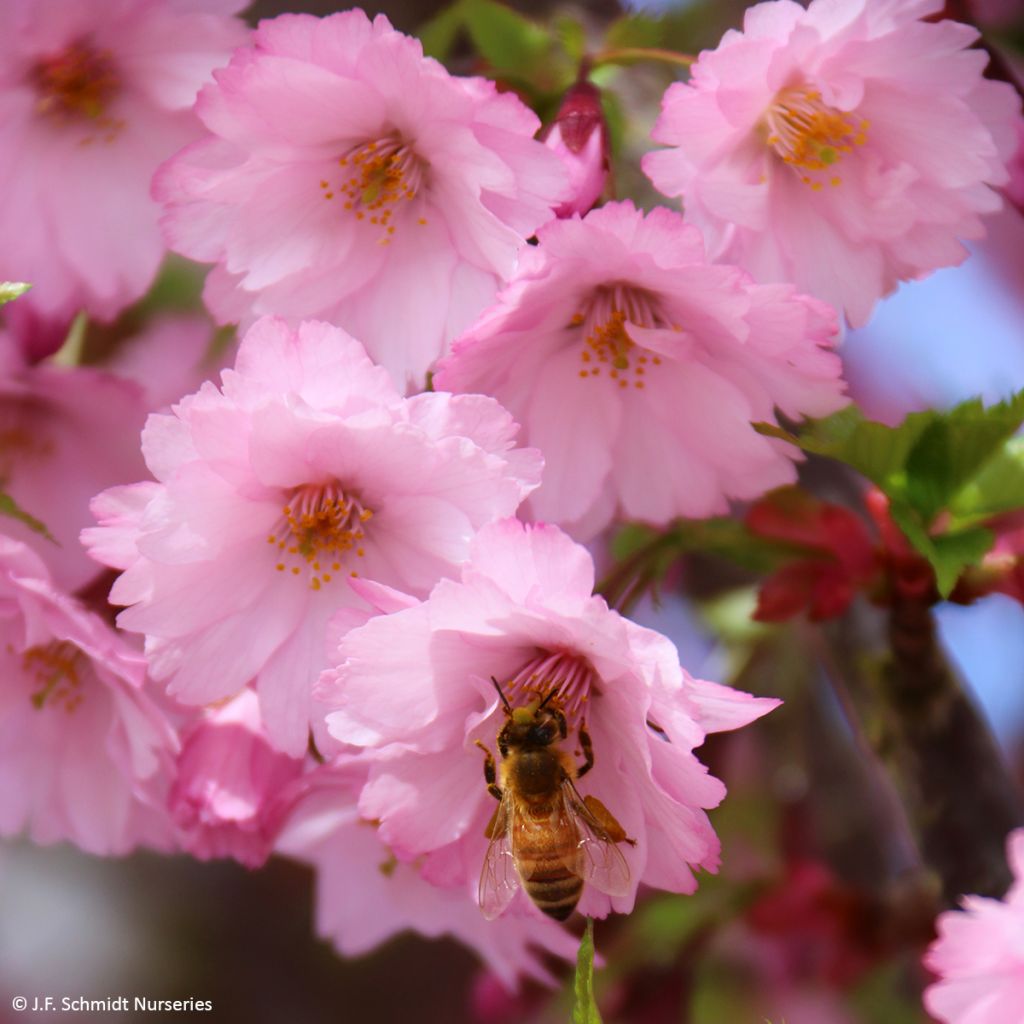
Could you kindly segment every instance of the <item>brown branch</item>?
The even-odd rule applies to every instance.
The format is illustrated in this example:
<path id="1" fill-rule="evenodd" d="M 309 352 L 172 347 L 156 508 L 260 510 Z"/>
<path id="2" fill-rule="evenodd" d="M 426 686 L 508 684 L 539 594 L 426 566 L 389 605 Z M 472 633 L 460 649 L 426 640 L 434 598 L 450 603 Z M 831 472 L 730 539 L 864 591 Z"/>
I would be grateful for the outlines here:
<path id="1" fill-rule="evenodd" d="M 1006 833 L 1024 823 L 1024 806 L 987 724 L 961 686 L 939 645 L 933 615 L 926 598 L 901 597 L 890 611 L 888 625 L 891 656 L 883 671 L 881 693 L 889 710 L 882 754 L 894 769 L 926 860 L 941 875 L 945 897 L 951 901 L 968 892 L 1002 897 L 1012 880 L 1005 856 Z"/>

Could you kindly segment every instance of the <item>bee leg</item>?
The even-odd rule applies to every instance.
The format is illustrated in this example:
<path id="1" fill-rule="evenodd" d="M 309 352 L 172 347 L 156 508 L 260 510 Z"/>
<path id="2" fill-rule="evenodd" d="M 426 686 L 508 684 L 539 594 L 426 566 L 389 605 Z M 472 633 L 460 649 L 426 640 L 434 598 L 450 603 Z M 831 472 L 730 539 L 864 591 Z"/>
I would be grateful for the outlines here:
<path id="1" fill-rule="evenodd" d="M 635 847 L 636 841 L 628 836 L 621 825 L 599 799 L 592 795 L 587 795 L 584 799 L 584 804 L 587 809 L 608 835 L 611 840 L 616 843 L 625 842 Z"/>
<path id="2" fill-rule="evenodd" d="M 579 738 L 580 744 L 584 758 L 584 765 L 577 770 L 577 778 L 581 778 L 594 766 L 594 758 L 591 739 L 586 729 L 585 724 L 581 724 L 579 728 Z"/>
<path id="3" fill-rule="evenodd" d="M 567 722 L 564 714 L 559 708 L 551 707 L 551 713 L 558 724 L 560 737 L 562 739 L 566 739 L 568 732 Z"/>
<path id="4" fill-rule="evenodd" d="M 485 754 L 484 769 L 484 774 L 487 785 L 488 792 L 493 796 L 500 801 L 502 797 L 502 792 L 497 783 L 496 765 L 492 754 L 480 740 L 474 742 Z"/>

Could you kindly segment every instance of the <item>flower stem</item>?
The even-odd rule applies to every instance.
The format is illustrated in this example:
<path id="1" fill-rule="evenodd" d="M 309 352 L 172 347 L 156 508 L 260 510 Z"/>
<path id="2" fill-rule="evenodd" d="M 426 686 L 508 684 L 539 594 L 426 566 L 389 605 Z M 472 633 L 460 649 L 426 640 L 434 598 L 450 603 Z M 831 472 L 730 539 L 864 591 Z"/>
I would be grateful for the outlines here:
<path id="1" fill-rule="evenodd" d="M 631 63 L 637 61 L 652 61 L 672 64 L 678 66 L 689 67 L 697 58 L 693 56 L 659 48 L 633 47 L 623 47 L 606 50 L 594 55 L 590 59 L 590 67 L 597 67 L 607 64 L 614 64 Z"/>

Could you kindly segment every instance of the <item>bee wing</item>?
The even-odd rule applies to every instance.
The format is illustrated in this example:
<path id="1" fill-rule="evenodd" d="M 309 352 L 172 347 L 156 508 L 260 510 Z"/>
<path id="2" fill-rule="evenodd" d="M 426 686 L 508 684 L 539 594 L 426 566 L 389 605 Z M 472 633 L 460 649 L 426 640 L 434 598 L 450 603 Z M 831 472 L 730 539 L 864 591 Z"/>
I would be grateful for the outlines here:
<path id="1" fill-rule="evenodd" d="M 577 873 L 586 881 L 602 892 L 610 896 L 624 896 L 630 891 L 630 869 L 617 845 L 605 828 L 587 807 L 570 779 L 565 779 L 561 790 L 565 806 L 574 818 L 579 836 L 578 847 Z"/>
<path id="2" fill-rule="evenodd" d="M 520 884 L 512 847 L 512 833 L 514 814 L 514 804 L 508 792 L 502 798 L 493 828 L 492 836 L 485 856 L 478 888 L 478 901 L 485 918 L 491 920 L 497 918 L 511 902 Z"/>

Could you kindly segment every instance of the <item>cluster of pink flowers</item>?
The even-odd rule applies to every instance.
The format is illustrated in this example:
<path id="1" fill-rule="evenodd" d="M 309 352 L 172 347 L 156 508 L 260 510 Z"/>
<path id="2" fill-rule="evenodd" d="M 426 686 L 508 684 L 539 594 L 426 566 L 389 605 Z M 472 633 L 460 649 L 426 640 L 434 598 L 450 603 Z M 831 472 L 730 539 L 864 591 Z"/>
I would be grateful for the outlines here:
<path id="1" fill-rule="evenodd" d="M 455 77 L 381 17 L 282 15 L 247 33 L 234 0 L 14 0 L 0 44 L 0 277 L 33 282 L 30 294 L 7 307 L 0 339 L 0 490 L 47 527 L 50 537 L 13 518 L 0 520 L 0 831 L 115 854 L 141 845 L 260 865 L 275 851 L 316 866 L 319 929 L 347 953 L 360 953 L 402 928 L 460 937 L 509 988 L 522 976 L 551 980 L 540 954 L 571 958 L 576 943 L 521 893 L 513 869 L 487 920 L 475 903 L 493 809 L 478 743 L 493 752 L 504 723 L 546 698 L 566 726 L 560 753 L 588 758 L 578 798 L 604 804 L 627 838 L 609 838 L 621 875 L 591 877 L 578 907 L 590 917 L 631 911 L 640 885 L 687 894 L 719 863 L 719 843 L 706 814 L 726 793 L 694 753 L 708 734 L 746 726 L 779 703 L 691 677 L 669 638 L 630 622 L 595 595 L 594 558 L 584 547 L 618 522 L 711 517 L 795 478 L 794 452 L 751 424 L 829 414 L 846 404 L 832 303 L 857 323 L 900 281 L 958 261 L 997 197 L 1016 136 L 1013 91 L 986 79 L 969 28 L 920 20 L 941 6 L 928 0 L 761 3 L 667 95 L 646 169 L 662 192 L 685 197 L 685 213 L 599 202 L 608 181 L 608 139 L 595 87 L 579 82 L 546 133 L 520 98 L 481 78 Z M 104 368 L 48 363 L 78 311 L 110 320 L 146 291 L 166 248 L 211 265 L 203 297 L 214 319 L 243 333 L 216 384 L 198 364 L 211 332 L 193 320 L 159 322 Z M 96 612 L 107 592 L 119 611 L 116 629 Z"/>

